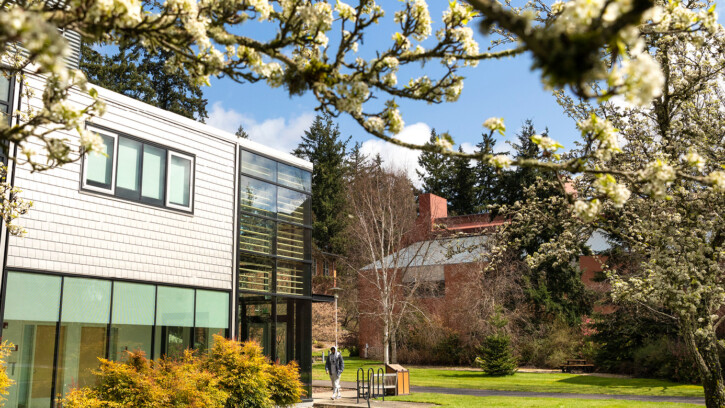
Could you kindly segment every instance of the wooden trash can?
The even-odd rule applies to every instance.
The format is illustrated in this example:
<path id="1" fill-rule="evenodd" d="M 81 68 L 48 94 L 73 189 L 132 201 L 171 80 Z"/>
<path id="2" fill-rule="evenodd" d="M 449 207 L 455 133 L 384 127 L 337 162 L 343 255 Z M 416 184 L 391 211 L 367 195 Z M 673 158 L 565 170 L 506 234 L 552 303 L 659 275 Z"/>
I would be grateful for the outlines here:
<path id="1" fill-rule="evenodd" d="M 395 389 L 395 395 L 405 395 L 410 394 L 409 369 L 408 370 L 397 364 L 385 364 L 386 374 L 397 374 L 397 385 Z"/>

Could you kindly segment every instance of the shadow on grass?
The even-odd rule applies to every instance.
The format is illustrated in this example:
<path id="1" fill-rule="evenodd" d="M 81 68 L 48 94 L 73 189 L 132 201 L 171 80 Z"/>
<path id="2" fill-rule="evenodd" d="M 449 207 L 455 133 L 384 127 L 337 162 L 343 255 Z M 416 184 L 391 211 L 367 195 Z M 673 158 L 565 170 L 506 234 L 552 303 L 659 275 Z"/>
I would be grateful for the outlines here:
<path id="1" fill-rule="evenodd" d="M 668 388 L 675 386 L 686 385 L 688 384 L 680 384 L 662 380 L 637 378 L 616 378 L 602 377 L 587 375 L 580 375 L 557 380 L 557 382 L 575 385 L 600 387 L 605 388 L 639 388 L 660 389 L 662 393 L 667 393 Z"/>

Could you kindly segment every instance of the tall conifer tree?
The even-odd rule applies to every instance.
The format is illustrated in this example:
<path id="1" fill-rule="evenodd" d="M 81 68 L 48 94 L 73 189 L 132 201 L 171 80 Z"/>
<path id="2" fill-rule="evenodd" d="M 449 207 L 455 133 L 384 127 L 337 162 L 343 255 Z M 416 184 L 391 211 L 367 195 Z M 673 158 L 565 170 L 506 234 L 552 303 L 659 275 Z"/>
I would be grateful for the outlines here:
<path id="1" fill-rule="evenodd" d="M 344 215 L 346 206 L 345 185 L 345 166 L 346 150 L 349 139 L 344 141 L 340 139 L 339 125 L 334 124 L 331 117 L 318 115 L 313 122 L 309 130 L 305 131 L 302 140 L 293 153 L 297 156 L 308 160 L 314 164 L 312 176 L 312 194 L 311 205 L 313 216 L 313 240 L 321 251 L 337 254 L 344 254 L 346 244 L 343 233 L 346 223 Z"/>
<path id="2" fill-rule="evenodd" d="M 417 175 L 422 179 L 422 192 L 434 194 L 450 200 L 453 198 L 451 183 L 453 172 L 452 159 L 439 153 L 424 151 L 420 155 L 418 161 L 419 166 L 422 167 L 422 171 L 416 170 Z M 432 129 L 430 138 L 426 145 L 435 145 L 438 136 L 435 129 Z"/>
<path id="3" fill-rule="evenodd" d="M 472 214 L 476 212 L 477 203 L 476 188 L 476 175 L 470 159 L 459 157 L 454 157 L 450 162 L 451 175 L 450 184 L 451 195 L 449 198 L 449 209 L 453 215 L 461 215 Z M 459 152 L 464 151 L 459 146 Z"/>

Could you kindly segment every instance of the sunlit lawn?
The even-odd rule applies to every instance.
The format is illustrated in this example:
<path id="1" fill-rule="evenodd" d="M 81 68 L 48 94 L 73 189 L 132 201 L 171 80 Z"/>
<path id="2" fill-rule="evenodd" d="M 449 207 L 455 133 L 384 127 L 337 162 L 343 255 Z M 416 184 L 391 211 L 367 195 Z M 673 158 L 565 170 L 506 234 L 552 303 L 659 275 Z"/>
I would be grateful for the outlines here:
<path id="1" fill-rule="evenodd" d="M 481 389 L 533 392 L 579 393 L 639 395 L 683 396 L 703 397 L 702 386 L 676 383 L 662 380 L 637 378 L 612 378 L 578 374 L 520 373 L 505 377 L 486 377 L 478 371 L 409 367 L 411 385 L 416 386 Z M 342 376 L 342 381 L 355 381 L 357 368 L 382 368 L 381 362 L 347 357 L 345 361 L 345 370 Z M 316 362 L 313 366 L 313 378 L 325 380 L 330 378 L 324 374 L 324 363 Z"/>
<path id="2" fill-rule="evenodd" d="M 393 400 L 436 404 L 446 408 L 494 407 L 501 408 L 577 408 L 581 407 L 592 408 L 696 408 L 697 405 L 677 403 L 661 403 L 620 400 L 601 400 L 546 398 L 490 397 L 482 397 L 449 395 L 425 393 L 417 393 L 406 396 L 386 397 L 386 401 Z"/>

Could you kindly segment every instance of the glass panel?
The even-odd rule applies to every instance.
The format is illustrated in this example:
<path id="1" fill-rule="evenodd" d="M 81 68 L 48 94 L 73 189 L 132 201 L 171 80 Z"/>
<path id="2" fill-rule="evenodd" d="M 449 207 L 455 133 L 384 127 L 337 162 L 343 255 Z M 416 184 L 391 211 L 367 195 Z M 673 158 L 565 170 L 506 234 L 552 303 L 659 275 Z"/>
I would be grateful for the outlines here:
<path id="1" fill-rule="evenodd" d="M 83 387 L 92 385 L 96 382 L 93 372 L 99 365 L 98 357 L 106 357 L 106 344 L 107 326 L 110 314 L 111 282 L 93 279 L 77 278 L 64 278 L 60 339 L 58 359 L 56 392 L 64 394 L 73 387 Z"/>
<path id="2" fill-rule="evenodd" d="M 312 346 L 311 341 L 312 337 L 311 316 L 311 300 L 296 300 L 295 303 L 295 360 L 299 363 L 300 371 L 300 378 L 306 389 L 307 397 L 311 397 L 312 369 Z"/>
<path id="3" fill-rule="evenodd" d="M 155 286 L 131 283 L 116 282 L 114 288 L 112 315 L 110 358 L 114 360 L 125 360 L 127 356 L 126 351 L 136 351 L 140 350 L 150 357 L 152 332 L 154 321 L 155 295 Z"/>
<path id="4" fill-rule="evenodd" d="M 275 182 L 277 178 L 277 162 L 259 155 L 243 150 L 241 160 L 242 160 L 241 169 L 242 173 L 250 175 L 259 178 Z"/>
<path id="5" fill-rule="evenodd" d="M 166 150 L 145 144 L 143 155 L 142 184 L 142 197 L 150 199 L 153 201 L 163 202 L 164 198 L 164 188 L 166 165 Z"/>
<path id="6" fill-rule="evenodd" d="M 309 215 L 309 196 L 305 194 L 283 188 L 279 188 L 277 205 L 278 209 L 278 217 L 280 220 L 298 223 L 301 224 L 310 224 Z"/>
<path id="7" fill-rule="evenodd" d="M 230 297 L 228 293 L 215 291 L 197 290 L 196 295 L 196 302 L 195 341 L 194 348 L 201 350 L 208 350 L 213 344 L 213 334 L 225 336 L 229 323 L 229 303 Z"/>
<path id="8" fill-rule="evenodd" d="M 265 356 L 271 356 L 272 346 L 271 340 L 272 332 L 272 301 L 270 297 L 266 296 L 265 297 L 243 298 L 240 307 L 240 312 L 242 328 L 241 333 L 243 339 L 256 341 L 262 346 Z"/>
<path id="9" fill-rule="evenodd" d="M 55 349 L 56 327 L 60 305 L 61 277 L 54 276 L 9 272 L 7 279 L 7 291 L 5 307 L 5 326 L 3 332 L 3 339 L 17 346 L 6 359 L 6 372 L 13 383 L 8 390 L 6 407 L 49 407 L 51 402 L 53 364 Z"/>
<path id="10" fill-rule="evenodd" d="M 240 215 L 240 249 L 265 254 L 273 254 L 274 234 L 275 232 L 274 221 L 267 220 L 252 216 L 244 215 Z"/>
<path id="11" fill-rule="evenodd" d="M 154 359 L 165 355 L 174 358 L 180 357 L 185 349 L 190 348 L 191 332 L 193 324 L 194 304 L 194 289 L 175 288 L 159 286 L 157 294 L 156 337 L 154 351 Z"/>
<path id="12" fill-rule="evenodd" d="M 239 289 L 266 292 L 271 292 L 271 281 L 274 261 L 267 258 L 251 256 L 240 254 L 239 275 Z"/>
<path id="13" fill-rule="evenodd" d="M 143 146 L 142 143 L 132 140 L 126 138 L 120 137 L 118 145 L 118 161 L 116 179 L 116 194 L 122 197 L 134 199 L 138 199 L 139 195 L 141 155 Z"/>
<path id="14" fill-rule="evenodd" d="M 101 152 L 92 152 L 85 157 L 86 184 L 89 185 L 109 189 L 111 188 L 112 178 L 112 168 L 114 153 L 114 138 L 110 136 L 99 134 L 105 146 Z"/>
<path id="15" fill-rule="evenodd" d="M 299 259 L 304 259 L 306 251 L 305 252 L 304 228 L 288 224 L 279 223 L 277 233 L 277 254 L 283 256 Z"/>
<path id="16" fill-rule="evenodd" d="M 61 322 L 66 322 L 91 323 L 108 324 L 110 313 L 111 282 L 103 280 L 80 278 L 75 278 L 65 277 L 63 287 L 63 301 Z"/>
<path id="17" fill-rule="evenodd" d="M 8 103 L 10 100 L 10 79 L 6 78 L 4 74 L 0 73 L 0 102 L 4 102 Z"/>
<path id="18" fill-rule="evenodd" d="M 285 299 L 277 298 L 275 333 L 275 344 L 276 356 L 275 360 L 282 364 L 288 363 L 293 357 L 293 351 L 289 348 L 293 343 L 291 337 L 293 330 L 291 330 L 289 315 L 294 313 L 293 300 L 289 299 Z"/>
<path id="19" fill-rule="evenodd" d="M 190 186 L 192 162 L 188 159 L 173 155 L 171 155 L 169 170 L 169 200 L 171 204 L 187 207 L 190 207 Z"/>
<path id="20" fill-rule="evenodd" d="M 307 192 L 311 192 L 311 173 L 307 171 L 291 166 L 282 163 L 278 163 L 278 183 L 298 190 L 302 190 Z"/>
<path id="21" fill-rule="evenodd" d="M 300 295 L 304 295 L 305 282 L 304 281 L 306 267 L 305 264 L 297 262 L 279 261 L 277 265 L 277 271 L 276 275 L 277 279 L 277 293 Z"/>
<path id="22" fill-rule="evenodd" d="M 242 176 L 240 190 L 240 208 L 242 211 L 266 216 L 274 218 L 277 207 L 276 202 L 277 187 L 271 184 L 247 177 Z"/>

